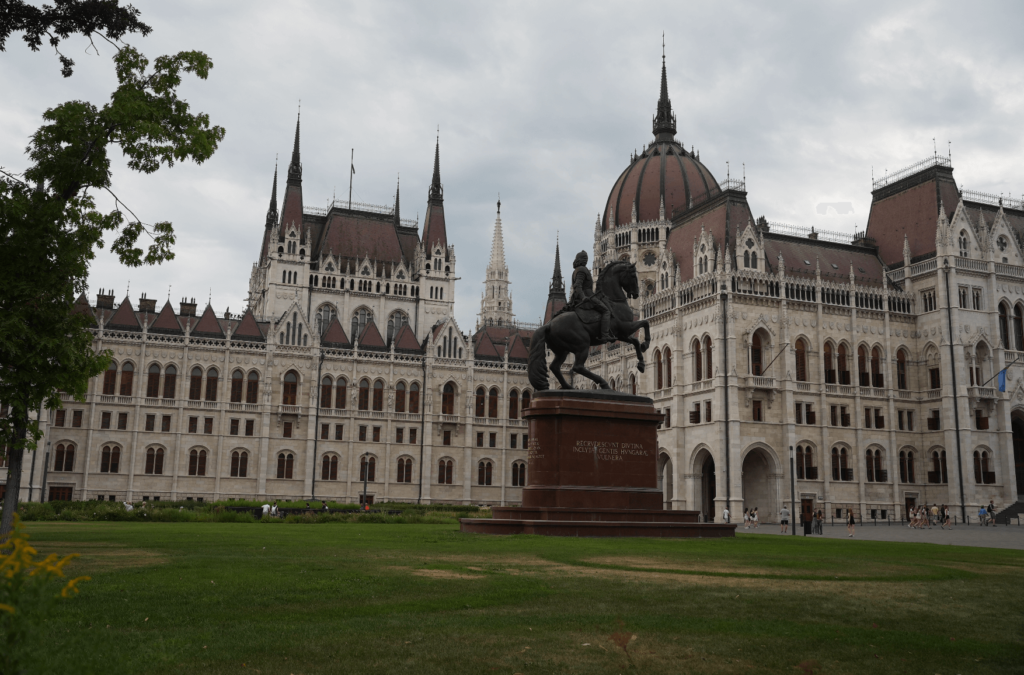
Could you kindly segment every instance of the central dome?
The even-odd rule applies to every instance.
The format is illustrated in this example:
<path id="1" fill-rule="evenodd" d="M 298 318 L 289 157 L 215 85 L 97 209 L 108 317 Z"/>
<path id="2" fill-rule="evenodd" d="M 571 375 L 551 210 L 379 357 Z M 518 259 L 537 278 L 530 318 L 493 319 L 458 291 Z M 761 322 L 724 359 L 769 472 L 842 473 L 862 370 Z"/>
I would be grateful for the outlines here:
<path id="1" fill-rule="evenodd" d="M 674 210 L 687 208 L 720 191 L 719 185 L 711 173 L 692 152 L 686 151 L 676 139 L 676 120 L 667 91 L 667 74 L 663 56 L 661 93 L 653 123 L 654 141 L 636 156 L 616 181 L 607 200 L 602 221 L 602 230 L 607 230 L 634 222 L 670 219 Z"/>

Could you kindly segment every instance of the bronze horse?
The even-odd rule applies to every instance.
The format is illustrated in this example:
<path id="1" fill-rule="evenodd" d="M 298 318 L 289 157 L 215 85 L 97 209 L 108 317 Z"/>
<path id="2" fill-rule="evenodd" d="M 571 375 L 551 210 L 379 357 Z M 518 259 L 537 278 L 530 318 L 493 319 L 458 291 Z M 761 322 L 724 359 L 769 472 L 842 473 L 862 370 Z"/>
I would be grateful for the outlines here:
<path id="1" fill-rule="evenodd" d="M 528 365 L 529 380 L 537 391 L 548 390 L 546 347 L 556 354 L 549 368 L 563 389 L 574 389 L 562 376 L 561 367 L 570 352 L 575 356 L 571 373 L 577 373 L 591 379 L 603 389 L 611 388 L 605 380 L 585 367 L 591 346 L 599 344 L 597 340 L 600 330 L 599 313 L 591 310 L 564 310 L 534 333 L 531 343 Z M 610 332 L 619 340 L 630 343 L 635 349 L 638 361 L 637 368 L 641 373 L 646 369 L 643 354 L 648 348 L 650 341 L 649 322 L 645 320 L 633 321 L 633 310 L 627 302 L 627 298 L 638 298 L 639 284 L 635 265 L 624 261 L 617 261 L 608 265 L 600 275 L 596 285 L 596 292 L 603 294 L 611 309 Z M 640 328 L 644 328 L 644 342 L 640 342 L 634 335 Z"/>

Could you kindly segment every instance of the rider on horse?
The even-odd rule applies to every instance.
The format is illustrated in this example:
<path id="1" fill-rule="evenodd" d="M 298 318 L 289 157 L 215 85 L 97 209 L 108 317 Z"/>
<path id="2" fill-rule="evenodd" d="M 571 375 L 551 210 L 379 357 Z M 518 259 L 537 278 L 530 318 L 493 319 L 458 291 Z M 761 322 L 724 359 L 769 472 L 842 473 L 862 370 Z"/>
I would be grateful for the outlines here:
<path id="1" fill-rule="evenodd" d="M 594 283 L 590 272 L 587 267 L 588 255 L 585 251 L 580 251 L 575 258 L 573 266 L 571 293 L 567 309 L 576 311 L 579 316 L 581 310 L 594 310 L 600 314 L 600 334 L 597 339 L 599 343 L 609 343 L 618 340 L 610 332 L 610 309 L 606 303 L 602 293 L 594 294 Z"/>

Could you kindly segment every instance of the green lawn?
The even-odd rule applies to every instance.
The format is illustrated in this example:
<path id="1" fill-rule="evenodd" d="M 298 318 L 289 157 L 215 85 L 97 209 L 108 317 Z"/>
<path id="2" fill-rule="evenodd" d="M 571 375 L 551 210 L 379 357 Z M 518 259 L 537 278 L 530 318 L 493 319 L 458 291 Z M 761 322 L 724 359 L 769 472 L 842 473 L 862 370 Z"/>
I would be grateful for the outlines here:
<path id="1" fill-rule="evenodd" d="M 1024 555 L 1020 551 L 747 535 L 722 540 L 582 539 L 462 535 L 454 525 L 155 523 L 28 523 L 33 542 L 41 552 L 83 553 L 69 572 L 94 576 L 77 598 L 61 604 L 48 635 L 55 672 L 236 673 L 686 673 L 1024 673 Z"/>

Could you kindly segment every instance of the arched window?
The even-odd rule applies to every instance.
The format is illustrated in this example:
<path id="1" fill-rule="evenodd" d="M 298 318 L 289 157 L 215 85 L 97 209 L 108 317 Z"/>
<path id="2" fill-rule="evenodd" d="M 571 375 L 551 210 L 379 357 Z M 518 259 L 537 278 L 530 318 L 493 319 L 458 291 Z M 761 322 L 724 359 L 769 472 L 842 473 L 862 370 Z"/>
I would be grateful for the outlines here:
<path id="1" fill-rule="evenodd" d="M 453 470 L 453 461 L 449 459 L 440 459 L 438 466 L 438 484 L 452 484 Z"/>
<path id="2" fill-rule="evenodd" d="M 884 388 L 884 375 L 881 371 L 880 365 L 881 363 L 881 353 L 879 347 L 872 348 L 871 359 L 871 372 L 872 386 L 878 388 Z"/>
<path id="3" fill-rule="evenodd" d="M 360 460 L 360 471 L 359 480 L 367 482 L 375 482 L 375 469 L 376 461 L 375 457 L 363 455 Z"/>
<path id="4" fill-rule="evenodd" d="M 321 480 L 329 480 L 333 481 L 337 479 L 338 463 L 338 459 L 337 455 L 330 454 L 332 455 L 324 455 L 322 459 Z"/>
<path id="5" fill-rule="evenodd" d="M 367 323 L 373 320 L 373 314 L 367 308 L 360 308 L 353 313 L 351 325 L 350 339 L 354 341 L 360 338 Z"/>
<path id="6" fill-rule="evenodd" d="M 298 374 L 293 370 L 287 372 L 284 378 L 283 387 L 282 404 L 287 405 L 297 405 L 297 396 Z"/>
<path id="7" fill-rule="evenodd" d="M 358 410 L 369 410 L 370 386 L 369 380 L 364 378 L 359 382 L 358 397 Z"/>
<path id="8" fill-rule="evenodd" d="M 915 473 L 914 454 L 912 451 L 908 451 L 907 456 L 907 463 L 908 483 L 915 483 Z"/>
<path id="9" fill-rule="evenodd" d="M 343 377 L 339 377 L 336 382 L 335 399 L 335 409 L 345 409 L 347 405 L 347 380 Z"/>
<path id="10" fill-rule="evenodd" d="M 693 359 L 694 381 L 698 381 L 702 380 L 703 376 L 702 348 L 699 342 L 695 339 L 693 343 Z"/>
<path id="11" fill-rule="evenodd" d="M 176 381 L 176 374 L 177 370 L 174 365 L 168 365 L 165 370 L 164 377 L 163 398 L 168 399 L 175 399 Z"/>
<path id="12" fill-rule="evenodd" d="M 517 390 L 512 390 L 509 395 L 508 419 L 513 420 L 518 419 L 519 415 L 519 396 Z"/>
<path id="13" fill-rule="evenodd" d="M 276 477 L 279 479 L 292 479 L 293 473 L 294 457 L 292 453 L 285 453 L 283 452 L 278 454 L 278 460 Z"/>
<path id="14" fill-rule="evenodd" d="M 146 396 L 149 398 L 155 398 L 159 397 L 160 366 L 156 364 L 152 364 L 148 369 L 147 388 Z"/>
<path id="15" fill-rule="evenodd" d="M 1016 305 L 1014 308 L 1013 327 L 1014 331 L 1014 339 L 1016 351 L 1024 351 L 1024 316 L 1020 305 Z"/>
<path id="16" fill-rule="evenodd" d="M 164 449 L 160 448 L 148 448 L 146 456 L 145 474 L 154 475 L 161 475 L 163 471 Z"/>
<path id="17" fill-rule="evenodd" d="M 836 375 L 833 352 L 831 343 L 826 343 L 824 347 L 824 368 L 825 382 L 829 384 L 835 384 L 836 380 Z"/>
<path id="18" fill-rule="evenodd" d="M 885 482 L 886 478 L 885 473 L 882 467 L 882 458 L 881 451 L 877 449 L 873 450 L 866 450 L 866 477 L 868 482 Z"/>
<path id="19" fill-rule="evenodd" d="M 901 390 L 906 390 L 908 387 L 907 372 L 907 352 L 901 349 L 897 353 L 897 387 Z"/>
<path id="20" fill-rule="evenodd" d="M 712 341 L 709 335 L 704 338 L 704 350 L 705 372 L 705 379 L 711 379 L 713 374 L 712 359 Z"/>
<path id="21" fill-rule="evenodd" d="M 1009 324 L 1008 311 L 1006 303 L 999 303 L 999 327 L 1001 342 L 1004 349 L 1010 349 L 1009 332 Z"/>
<path id="22" fill-rule="evenodd" d="M 397 473 L 396 482 L 401 483 L 412 483 L 412 458 L 402 458 L 400 457 L 397 462 Z"/>
<path id="23" fill-rule="evenodd" d="M 662 356 L 660 350 L 656 349 L 654 354 L 655 368 L 655 375 L 656 389 L 659 390 L 663 388 Z"/>
<path id="24" fill-rule="evenodd" d="M 123 364 L 121 372 L 120 393 L 121 396 L 132 396 L 133 386 L 134 367 L 132 363 L 126 363 Z"/>
<path id="25" fill-rule="evenodd" d="M 404 382 L 397 382 L 395 389 L 395 412 L 399 412 L 404 413 L 406 408 L 406 386 Z"/>
<path id="26" fill-rule="evenodd" d="M 102 450 L 100 471 L 104 473 L 118 473 L 119 469 L 120 449 L 115 446 L 104 446 Z"/>
<path id="27" fill-rule="evenodd" d="M 75 449 L 73 444 L 66 444 L 68 445 L 58 444 L 55 454 L 54 472 L 68 472 L 73 471 L 74 465 L 74 459 Z"/>
<path id="28" fill-rule="evenodd" d="M 850 375 L 846 347 L 844 344 L 840 344 L 838 348 L 837 357 L 839 376 L 839 384 L 844 385 L 849 385 L 851 380 Z"/>
<path id="29" fill-rule="evenodd" d="M 232 373 L 231 380 L 231 386 L 230 401 L 233 403 L 240 403 L 242 400 L 244 377 L 241 370 L 236 370 Z"/>
<path id="30" fill-rule="evenodd" d="M 485 417 L 485 411 L 486 391 L 484 387 L 480 385 L 475 392 L 475 402 L 474 413 L 476 417 L 481 418 Z"/>
<path id="31" fill-rule="evenodd" d="M 959 246 L 959 253 L 961 257 L 969 257 L 969 239 L 967 234 L 965 230 L 961 230 L 958 240 Z"/>
<path id="32" fill-rule="evenodd" d="M 750 252 L 748 251 L 744 251 L 744 267 L 749 268 L 750 266 Z"/>
<path id="33" fill-rule="evenodd" d="M 946 462 L 946 452 L 944 451 L 934 451 L 932 454 L 932 470 L 928 475 L 928 483 L 942 483 L 944 484 L 948 482 Z"/>
<path id="34" fill-rule="evenodd" d="M 390 345 L 392 341 L 397 335 L 401 328 L 408 323 L 408 317 L 403 312 L 395 311 L 389 317 L 387 327 L 387 343 Z"/>
<path id="35" fill-rule="evenodd" d="M 189 399 L 197 401 L 201 399 L 202 389 L 202 369 L 197 366 L 192 369 L 190 374 L 189 395 Z"/>
<path id="36" fill-rule="evenodd" d="M 215 368 L 210 368 L 207 372 L 206 395 L 206 401 L 217 401 L 218 370 Z"/>
<path id="37" fill-rule="evenodd" d="M 246 386 L 246 403 L 253 404 L 258 403 L 259 381 L 259 375 L 257 372 L 253 371 L 248 374 Z"/>
<path id="38" fill-rule="evenodd" d="M 635 374 L 630 374 L 630 391 L 631 395 L 637 395 L 637 383 Z"/>
<path id="39" fill-rule="evenodd" d="M 450 415 L 454 415 L 455 399 L 455 388 L 453 384 L 449 382 L 444 385 L 442 396 L 442 414 Z"/>
<path id="40" fill-rule="evenodd" d="M 189 454 L 189 476 L 206 476 L 206 464 L 207 454 L 206 450 L 200 450 L 192 449 Z"/>
<path id="41" fill-rule="evenodd" d="M 858 363 L 859 385 L 865 387 L 870 386 L 870 380 L 867 367 L 867 349 L 863 346 L 858 347 Z"/>
<path id="42" fill-rule="evenodd" d="M 974 463 L 974 469 L 975 479 L 976 483 L 981 484 L 982 482 L 982 468 L 981 455 L 979 451 L 974 451 L 973 455 Z"/>
<path id="43" fill-rule="evenodd" d="M 413 382 L 410 386 L 409 397 L 409 414 L 419 414 L 420 396 L 420 386 L 417 382 Z"/>
<path id="44" fill-rule="evenodd" d="M 903 483 L 914 483 L 914 467 L 913 465 L 914 459 L 912 451 L 901 451 L 899 454 L 899 461 L 900 481 Z"/>
<path id="45" fill-rule="evenodd" d="M 376 380 L 373 385 L 373 405 L 372 407 L 374 411 L 383 411 L 383 403 L 384 383 L 380 380 Z"/>
<path id="46" fill-rule="evenodd" d="M 336 310 L 331 304 L 324 304 L 318 309 L 316 317 L 316 328 L 320 336 L 324 334 L 336 316 Z"/>
<path id="47" fill-rule="evenodd" d="M 666 347 L 664 352 L 665 366 L 665 383 L 666 387 L 672 387 L 672 371 L 671 348 Z"/>
<path id="48" fill-rule="evenodd" d="M 807 356 L 806 343 L 802 338 L 797 340 L 795 349 L 796 371 L 796 380 L 802 382 L 807 382 Z"/>
<path id="49" fill-rule="evenodd" d="M 750 349 L 750 373 L 755 376 L 762 376 L 762 346 L 760 334 L 756 331 L 752 337 Z"/>
<path id="50" fill-rule="evenodd" d="M 498 411 L 499 393 L 497 388 L 491 388 L 488 398 L 488 418 L 498 418 Z"/>
<path id="51" fill-rule="evenodd" d="M 247 473 L 248 453 L 244 451 L 233 451 L 231 457 L 231 471 L 230 476 L 235 477 L 243 478 L 247 477 Z"/>
<path id="52" fill-rule="evenodd" d="M 492 484 L 492 462 L 484 460 L 479 462 L 478 467 L 478 485 L 484 486 L 488 486 Z"/>
<path id="53" fill-rule="evenodd" d="M 522 393 L 522 398 L 521 409 L 524 411 L 530 409 L 531 397 L 531 392 L 528 390 L 524 390 Z"/>
<path id="54" fill-rule="evenodd" d="M 319 406 L 321 408 L 332 408 L 332 397 L 334 386 L 333 379 L 329 376 L 324 376 L 321 381 L 321 386 Z"/>
<path id="55" fill-rule="evenodd" d="M 102 391 L 104 395 L 114 395 L 116 391 L 117 364 L 112 361 L 108 367 L 104 374 L 103 387 Z"/>
<path id="56" fill-rule="evenodd" d="M 526 463 L 521 461 L 513 462 L 512 469 L 512 487 L 526 487 Z"/>

